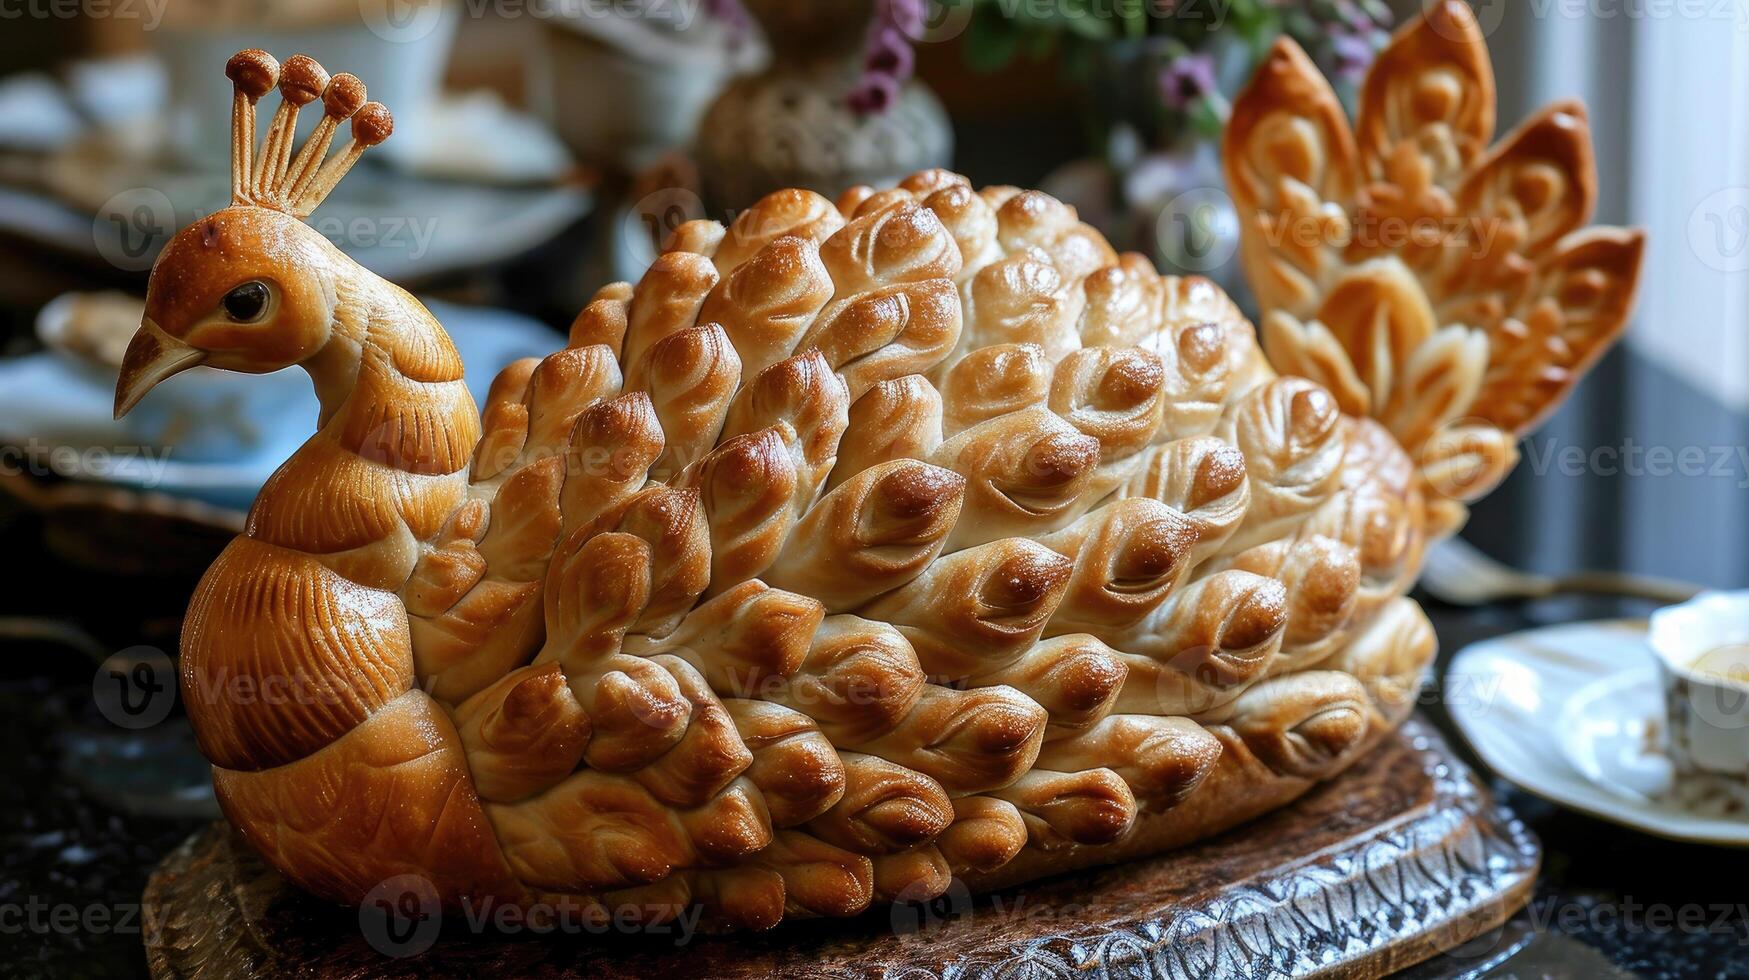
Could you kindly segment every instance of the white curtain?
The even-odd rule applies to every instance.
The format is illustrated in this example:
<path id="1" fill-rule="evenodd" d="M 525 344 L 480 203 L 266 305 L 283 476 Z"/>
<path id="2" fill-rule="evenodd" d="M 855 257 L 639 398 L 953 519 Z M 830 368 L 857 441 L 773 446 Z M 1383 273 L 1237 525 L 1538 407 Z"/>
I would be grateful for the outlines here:
<path id="1" fill-rule="evenodd" d="M 1467 536 L 1498 556 L 1544 571 L 1610 567 L 1678 577 L 1716 586 L 1749 585 L 1749 22 L 1746 0 L 1485 0 L 1474 5 L 1488 33 L 1500 89 L 1500 124 L 1503 131 L 1548 101 L 1580 97 L 1589 107 L 1599 171 L 1597 221 L 1644 226 L 1649 239 L 1637 311 L 1624 346 L 1605 360 L 1558 415 L 1525 442 L 1522 467 L 1498 494 L 1478 507 Z"/>

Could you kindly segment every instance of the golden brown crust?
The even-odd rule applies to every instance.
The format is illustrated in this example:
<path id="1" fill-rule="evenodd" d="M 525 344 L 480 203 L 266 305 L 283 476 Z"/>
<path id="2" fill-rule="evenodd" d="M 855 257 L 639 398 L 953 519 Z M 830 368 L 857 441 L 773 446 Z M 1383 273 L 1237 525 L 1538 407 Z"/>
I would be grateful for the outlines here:
<path id="1" fill-rule="evenodd" d="M 804 481 L 777 427 L 731 437 L 674 477 L 674 486 L 697 489 L 709 529 L 711 562 L 707 593 L 714 594 L 763 574 L 775 560 L 797 517 L 793 503 Z"/>
<path id="2" fill-rule="evenodd" d="M 393 594 L 348 583 L 311 557 L 241 536 L 228 546 L 208 572 L 185 621 L 181 670 L 185 701 L 204 755 L 216 765 L 233 771 L 266 769 L 302 759 L 358 726 L 414 685 L 405 616 Z M 264 623 L 256 612 L 267 607 L 279 612 Z"/>
<path id="3" fill-rule="evenodd" d="M 1131 832 L 1119 843 L 1102 847 L 1061 847 L 1051 850 L 1029 848 L 994 872 L 972 869 L 960 873 L 968 886 L 976 890 L 1000 889 L 1040 877 L 1160 852 L 1220 833 L 1292 801 L 1316 784 L 1314 780 L 1272 769 L 1232 727 L 1214 724 L 1205 730 L 1221 743 L 1221 755 L 1200 786 L 1178 805 L 1164 811 L 1140 814 Z M 1404 683 L 1407 676 L 1419 677 L 1433 659 L 1433 630 L 1413 601 L 1400 598 L 1372 628 L 1352 642 L 1338 662 L 1344 667 L 1380 677 L 1371 687 L 1387 695 L 1370 701 L 1367 722 L 1358 741 L 1339 748 L 1327 771 L 1326 779 L 1355 760 L 1402 721 L 1414 706 L 1414 686 Z M 1350 704 L 1352 691 L 1339 688 L 1333 692 L 1341 705 Z M 1321 709 L 1316 700 L 1306 703 L 1307 717 Z"/>
<path id="4" fill-rule="evenodd" d="M 956 679 L 987 672 L 1012 662 L 1036 642 L 1066 592 L 1074 562 L 1060 554 L 1025 538 L 1004 538 L 947 555 L 929 565 L 922 574 L 866 606 L 861 612 L 897 626 L 911 643 L 924 669 L 933 677 Z"/>
<path id="5" fill-rule="evenodd" d="M 815 633 L 802 667 L 783 683 L 772 685 L 767 696 L 771 701 L 789 706 L 813 719 L 836 745 L 860 744 L 891 730 L 911 711 L 922 695 L 926 678 L 910 643 L 894 626 L 849 615 L 828 616 Z"/>
<path id="6" fill-rule="evenodd" d="M 723 432 L 725 438 L 774 427 L 785 444 L 798 471 L 794 507 L 798 514 L 810 506 L 837 461 L 841 440 L 849 424 L 849 391 L 841 378 L 833 373 L 821 351 L 811 350 L 773 364 L 745 383 L 731 404 Z"/>
<path id="7" fill-rule="evenodd" d="M 904 459 L 925 459 L 942 440 L 942 399 L 935 387 L 923 376 L 915 374 L 876 383 L 855 400 L 850 409 L 845 435 L 840 441 L 839 458 L 829 479 L 829 487 L 835 487 L 856 475 L 879 464 Z"/>
<path id="8" fill-rule="evenodd" d="M 772 588 L 757 580 L 743 583 L 703 602 L 686 615 L 675 629 L 658 639 L 639 634 L 626 639 L 625 650 L 645 657 L 667 652 L 687 661 L 704 674 L 713 690 L 736 696 L 757 696 L 772 684 L 794 676 L 808 658 L 826 610 L 815 598 Z"/>
<path id="9" fill-rule="evenodd" d="M 590 724 L 557 663 L 520 668 L 505 675 L 500 681 L 458 706 L 453 715 L 476 789 L 482 799 L 497 802 L 514 802 L 555 785 L 580 764 L 590 732 Z"/>
<path id="10" fill-rule="evenodd" d="M 845 765 L 832 744 L 805 715 L 779 705 L 757 700 L 729 699 L 724 701 L 740 736 L 754 757 L 746 775 L 761 790 L 775 828 L 796 827 L 823 814 L 842 798 L 846 784 Z"/>
<path id="11" fill-rule="evenodd" d="M 630 283 L 614 283 L 598 291 L 596 295 L 574 319 L 568 331 L 568 347 L 581 347 L 599 344 L 608 347 L 617 358 L 622 348 L 625 334 L 629 324 L 629 305 L 632 289 Z"/>
<path id="12" fill-rule="evenodd" d="M 842 374 L 853 398 L 858 398 L 877 383 L 929 371 L 946 358 L 962 334 L 960 308 L 952 282 L 944 277 L 882 285 L 830 302 L 798 344 L 799 349 L 819 348 L 833 369 Z"/>
<path id="13" fill-rule="evenodd" d="M 1042 347 L 1036 344 L 995 344 L 975 349 L 956 362 L 943 379 L 939 389 L 942 406 L 942 428 L 946 434 L 952 435 L 997 417 L 1045 403 L 1052 387 L 1052 366 Z"/>
<path id="14" fill-rule="evenodd" d="M 935 779 L 953 794 L 975 793 L 1007 785 L 1030 769 L 1038 755 L 1048 717 L 1044 709 L 1018 690 L 1004 686 L 983 686 L 964 691 L 930 684 L 910 713 L 895 728 L 878 738 L 854 747 L 875 754 Z"/>
<path id="15" fill-rule="evenodd" d="M 1069 737 L 1098 723 L 1112 711 L 1128 675 L 1128 667 L 1110 648 L 1087 634 L 1074 634 L 1047 639 L 1032 646 L 1022 657 L 992 672 L 969 678 L 967 685 L 974 688 L 1000 684 L 1024 691 L 1045 710 L 1049 723 L 1045 733 L 1046 741 Z"/>
<path id="16" fill-rule="evenodd" d="M 698 314 L 699 321 L 721 323 L 738 354 L 746 375 L 750 378 L 791 354 L 804 331 L 833 294 L 833 283 L 820 259 L 819 246 L 810 239 L 788 235 L 772 241 L 728 274 L 709 294 Z"/>
<path id="17" fill-rule="evenodd" d="M 843 227 L 844 219 L 833 205 L 815 192 L 798 189 L 787 189 L 771 193 L 738 215 L 722 235 L 710 253 L 718 269 L 726 276 L 776 240 L 788 236 L 804 239 L 819 245 Z M 693 241 L 701 232 L 693 231 L 684 236 L 677 235 L 677 241 Z"/>
<path id="18" fill-rule="evenodd" d="M 626 375 L 626 390 L 648 392 L 663 434 L 664 449 L 651 470 L 657 478 L 668 479 L 710 450 L 716 443 L 741 376 L 741 362 L 725 330 L 719 324 L 709 323 L 677 329 L 649 347 Z"/>
<path id="19" fill-rule="evenodd" d="M 966 480 L 957 474 L 910 458 L 870 466 L 848 482 L 832 490 L 802 517 L 766 577 L 772 584 L 810 593 L 835 612 L 849 611 L 914 579 L 935 561 L 960 514 Z"/>
<path id="20" fill-rule="evenodd" d="M 636 366 L 645 350 L 669 334 L 695 324 L 701 305 L 720 279 L 717 269 L 708 259 L 690 252 L 670 252 L 659 256 L 645 273 L 628 305 L 628 322 L 621 353 L 621 364 Z"/>
<path id="21" fill-rule="evenodd" d="M 280 767 L 256 772 L 241 772 L 214 766 L 214 789 L 228 819 L 270 864 L 303 889 L 355 905 L 382 882 L 402 873 L 425 876 L 448 906 L 487 898 L 519 902 L 525 893 L 500 854 L 498 839 L 475 797 L 459 740 L 447 716 L 422 692 L 409 691 L 384 706 L 367 721 L 315 753 Z"/>
<path id="22" fill-rule="evenodd" d="M 983 422 L 944 441 L 933 453 L 930 460 L 967 478 L 964 511 L 949 540 L 949 549 L 968 547 L 1008 535 L 1036 534 L 1060 528 L 1078 517 L 1103 493 L 1093 477 L 1101 456 L 1098 441 L 1081 433 L 1047 409 L 1040 407 L 1015 412 Z"/>

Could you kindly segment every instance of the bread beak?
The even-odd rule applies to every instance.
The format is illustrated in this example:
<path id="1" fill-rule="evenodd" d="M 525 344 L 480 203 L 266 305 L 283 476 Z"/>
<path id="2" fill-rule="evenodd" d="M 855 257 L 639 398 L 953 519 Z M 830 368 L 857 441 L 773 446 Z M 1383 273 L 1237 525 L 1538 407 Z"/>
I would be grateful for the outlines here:
<path id="1" fill-rule="evenodd" d="M 118 379 L 113 417 L 119 419 L 126 415 L 151 389 L 170 377 L 199 364 L 206 359 L 206 352 L 169 336 L 149 317 L 143 319 L 140 327 L 131 340 L 125 354 Z"/>

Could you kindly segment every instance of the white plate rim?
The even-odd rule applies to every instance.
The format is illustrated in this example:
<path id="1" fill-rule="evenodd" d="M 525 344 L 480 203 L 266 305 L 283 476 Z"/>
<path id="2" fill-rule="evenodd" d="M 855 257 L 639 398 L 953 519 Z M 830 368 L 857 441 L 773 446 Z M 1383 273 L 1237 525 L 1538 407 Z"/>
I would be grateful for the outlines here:
<path id="1" fill-rule="evenodd" d="M 1694 815 L 1671 806 L 1636 806 L 1632 800 L 1598 786 L 1575 771 L 1551 773 L 1532 772 L 1497 753 L 1486 729 L 1497 729 L 1497 722 L 1474 712 L 1467 701 L 1449 701 L 1447 712 L 1471 749 L 1495 773 L 1531 795 L 1583 814 L 1668 840 L 1749 849 L 1749 820 L 1732 822 L 1713 817 Z M 1571 641 L 1592 634 L 1611 633 L 1607 642 L 1619 647 L 1623 629 L 1643 634 L 1647 626 L 1644 619 L 1614 619 L 1546 626 L 1506 634 L 1466 645 L 1453 657 L 1445 676 L 1492 673 L 1477 669 L 1486 659 L 1500 656 L 1513 640 L 1558 640 L 1563 653 L 1574 655 L 1588 645 Z M 1514 730 L 1514 737 L 1536 737 L 1566 764 L 1564 750 L 1553 742 L 1555 736 L 1547 727 L 1527 726 L 1529 730 Z M 1511 644 L 1514 662 L 1536 670 L 1536 648 Z M 1610 672 L 1611 665 L 1599 657 L 1576 656 L 1601 677 Z M 1579 691 L 1575 689 L 1564 694 L 1561 704 Z M 1624 663 L 1616 669 L 1633 669 L 1638 664 Z M 1592 648 L 1607 646 L 1597 642 Z"/>

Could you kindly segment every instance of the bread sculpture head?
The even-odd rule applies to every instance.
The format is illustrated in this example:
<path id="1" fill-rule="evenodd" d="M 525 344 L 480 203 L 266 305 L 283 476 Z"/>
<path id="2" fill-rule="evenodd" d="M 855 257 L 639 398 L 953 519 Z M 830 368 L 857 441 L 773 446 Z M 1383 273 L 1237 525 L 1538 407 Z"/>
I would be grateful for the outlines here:
<path id="1" fill-rule="evenodd" d="M 448 903 L 569 898 L 601 917 L 666 919 L 701 905 L 717 928 L 750 929 L 940 894 L 956 876 L 978 889 L 1166 849 L 1244 822 L 1337 773 L 1403 718 L 1434 647 L 1431 627 L 1405 592 L 1429 538 L 1454 526 L 1443 492 L 1456 457 L 1425 448 L 1475 403 L 1478 375 L 1538 413 L 1554 397 L 1549 356 L 1571 374 L 1620 324 L 1597 304 L 1596 275 L 1549 287 L 1572 243 L 1514 237 L 1505 270 L 1530 269 L 1446 353 L 1441 328 L 1391 333 L 1393 304 L 1423 284 L 1424 258 L 1366 259 L 1246 242 L 1279 338 L 1309 337 L 1300 374 L 1277 373 L 1232 302 L 1207 281 L 1161 276 L 1138 256 L 1120 254 L 1051 197 L 932 171 L 829 201 L 805 190 L 775 193 L 733 220 L 685 224 L 639 283 L 605 286 L 575 320 L 567 349 L 506 367 L 476 412 L 447 339 L 414 300 L 321 248 L 281 229 L 214 259 L 197 229 L 160 259 L 142 346 L 168 336 L 214 362 L 254 370 L 306 356 L 325 406 L 321 430 L 273 478 L 192 601 L 182 648 L 185 699 L 227 816 L 273 866 L 314 894 L 355 903 L 386 878 L 417 873 Z M 1237 105 L 1230 156 L 1253 233 L 1272 208 L 1309 207 L 1328 221 L 1392 198 L 1389 177 L 1330 178 L 1347 130 L 1289 45 Z M 1411 26 L 1379 63 L 1367 110 L 1415 85 L 1417 112 L 1362 119 L 1422 203 L 1471 206 L 1443 183 L 1470 171 L 1415 163 L 1453 133 L 1486 93 L 1474 36 Z M 276 285 L 260 340 L 213 314 L 242 275 Z M 291 224 L 305 196 L 283 192 L 240 201 L 220 231 Z M 185 270 L 201 289 L 178 299 Z"/>
<path id="2" fill-rule="evenodd" d="M 266 373 L 306 362 L 330 340 L 336 278 L 350 276 L 353 266 L 327 239 L 302 222 L 369 147 L 381 142 L 392 132 L 392 120 L 384 105 L 365 101 L 365 85 L 348 73 L 331 77 L 314 59 L 297 54 L 282 66 L 266 52 L 250 48 L 235 55 L 225 69 L 234 86 L 231 204 L 183 229 L 168 243 L 153 271 L 144 323 L 126 355 L 116 402 L 117 416 L 131 409 L 154 384 L 198 364 L 251 373 Z M 257 101 L 277 85 L 283 98 L 257 157 L 253 147 Z M 324 117 L 295 159 L 291 151 L 299 107 L 321 98 Z M 339 125 L 350 119 L 352 138 L 337 156 L 323 163 Z"/>

